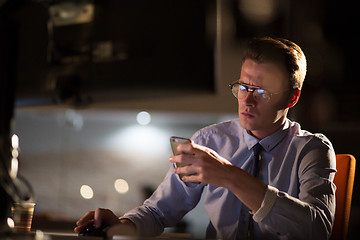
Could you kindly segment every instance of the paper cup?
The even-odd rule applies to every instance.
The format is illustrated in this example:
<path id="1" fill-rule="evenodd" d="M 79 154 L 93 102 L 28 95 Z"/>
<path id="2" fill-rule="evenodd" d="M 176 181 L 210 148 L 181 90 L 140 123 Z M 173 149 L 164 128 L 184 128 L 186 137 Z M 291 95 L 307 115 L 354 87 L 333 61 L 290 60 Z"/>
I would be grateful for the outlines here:
<path id="1" fill-rule="evenodd" d="M 14 203 L 11 208 L 12 215 L 14 223 L 14 229 L 17 231 L 30 231 L 31 229 L 32 222 L 35 204 L 36 203 Z"/>

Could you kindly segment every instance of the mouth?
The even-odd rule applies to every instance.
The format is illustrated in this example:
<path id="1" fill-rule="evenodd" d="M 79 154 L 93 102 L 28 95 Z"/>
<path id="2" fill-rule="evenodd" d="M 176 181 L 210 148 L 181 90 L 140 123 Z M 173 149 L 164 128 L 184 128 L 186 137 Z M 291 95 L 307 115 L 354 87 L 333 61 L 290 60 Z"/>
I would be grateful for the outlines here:
<path id="1" fill-rule="evenodd" d="M 243 116 L 247 118 L 253 118 L 256 116 L 254 114 L 247 111 L 244 111 L 240 114 Z"/>

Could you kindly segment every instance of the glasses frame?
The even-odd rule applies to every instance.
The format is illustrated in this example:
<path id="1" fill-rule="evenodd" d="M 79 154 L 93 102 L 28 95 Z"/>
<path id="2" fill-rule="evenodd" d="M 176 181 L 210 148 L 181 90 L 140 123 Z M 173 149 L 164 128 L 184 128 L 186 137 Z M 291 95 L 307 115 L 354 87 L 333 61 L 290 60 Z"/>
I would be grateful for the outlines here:
<path id="1" fill-rule="evenodd" d="M 274 93 L 271 93 L 270 91 L 263 89 L 259 87 L 253 87 L 238 80 L 236 80 L 236 81 L 230 84 L 229 85 L 230 88 L 234 96 L 238 99 L 238 95 L 239 91 L 243 91 L 250 92 L 252 93 L 255 100 L 260 101 L 270 102 L 272 96 L 278 94 L 289 91 L 291 89 L 286 89 L 286 90 Z M 234 86 L 239 85 L 239 88 L 237 92 L 235 92 L 234 87 Z M 260 92 L 258 91 L 263 91 L 263 93 L 255 94 L 254 95 L 255 91 Z M 267 94 L 269 96 L 266 98 L 262 97 L 263 94 Z M 242 90 L 240 89 L 242 85 L 246 89 Z"/>

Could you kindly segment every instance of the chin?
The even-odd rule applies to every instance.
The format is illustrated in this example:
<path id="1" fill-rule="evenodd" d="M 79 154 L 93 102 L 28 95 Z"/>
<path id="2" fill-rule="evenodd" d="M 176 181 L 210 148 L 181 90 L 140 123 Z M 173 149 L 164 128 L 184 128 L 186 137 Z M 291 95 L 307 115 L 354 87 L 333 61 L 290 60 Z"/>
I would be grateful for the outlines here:
<path id="1" fill-rule="evenodd" d="M 259 129 L 258 123 L 257 125 L 255 122 L 247 120 L 245 120 L 241 118 L 239 119 L 240 121 L 240 123 L 243 129 L 244 128 L 245 130 L 252 131 L 258 129 Z"/>

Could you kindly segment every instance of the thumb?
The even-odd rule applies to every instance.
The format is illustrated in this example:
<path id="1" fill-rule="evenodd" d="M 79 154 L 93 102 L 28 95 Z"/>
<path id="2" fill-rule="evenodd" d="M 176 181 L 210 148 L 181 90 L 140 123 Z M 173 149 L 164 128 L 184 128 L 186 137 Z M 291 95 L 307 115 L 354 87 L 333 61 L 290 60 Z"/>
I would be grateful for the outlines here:
<path id="1" fill-rule="evenodd" d="M 100 228 L 102 224 L 102 220 L 101 213 L 102 209 L 98 208 L 95 209 L 94 218 L 94 222 L 95 228 Z"/>

